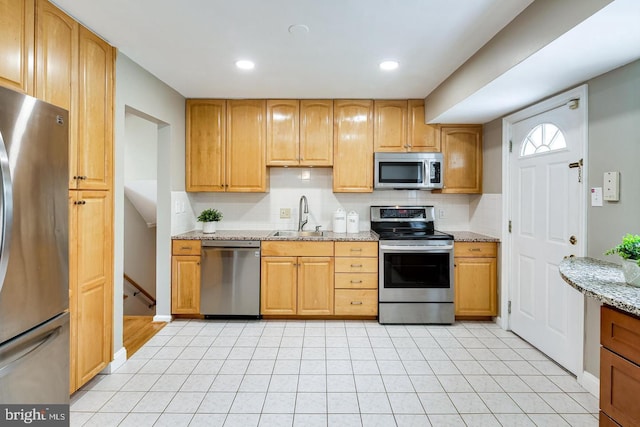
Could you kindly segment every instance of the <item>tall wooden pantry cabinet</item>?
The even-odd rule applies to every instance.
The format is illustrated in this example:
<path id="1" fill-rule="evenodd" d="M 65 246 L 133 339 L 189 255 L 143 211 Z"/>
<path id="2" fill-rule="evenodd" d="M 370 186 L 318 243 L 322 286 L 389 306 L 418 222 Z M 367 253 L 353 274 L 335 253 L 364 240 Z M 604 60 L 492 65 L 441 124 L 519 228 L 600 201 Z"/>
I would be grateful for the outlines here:
<path id="1" fill-rule="evenodd" d="M 35 78 L 33 96 L 69 110 L 69 306 L 71 317 L 70 358 L 70 392 L 74 392 L 108 365 L 113 355 L 112 332 L 114 298 L 113 289 L 113 174 L 112 169 L 113 147 L 113 126 L 114 48 L 46 0 L 11 0 L 12 3 L 35 3 L 34 50 Z"/>

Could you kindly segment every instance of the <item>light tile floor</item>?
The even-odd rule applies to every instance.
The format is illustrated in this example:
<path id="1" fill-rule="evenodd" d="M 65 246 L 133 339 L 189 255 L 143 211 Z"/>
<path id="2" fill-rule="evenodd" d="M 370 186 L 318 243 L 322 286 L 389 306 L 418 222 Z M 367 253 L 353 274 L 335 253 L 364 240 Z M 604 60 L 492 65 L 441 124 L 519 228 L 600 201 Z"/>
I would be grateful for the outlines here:
<path id="1" fill-rule="evenodd" d="M 520 338 L 489 322 L 459 322 L 452 326 L 414 325 L 381 325 L 374 321 L 230 321 L 178 320 L 167 325 L 114 374 L 97 376 L 71 398 L 71 420 L 72 426 L 267 426 L 364 426 L 571 426 L 582 427 L 597 426 L 598 401 L 578 384 L 574 378 Z"/>

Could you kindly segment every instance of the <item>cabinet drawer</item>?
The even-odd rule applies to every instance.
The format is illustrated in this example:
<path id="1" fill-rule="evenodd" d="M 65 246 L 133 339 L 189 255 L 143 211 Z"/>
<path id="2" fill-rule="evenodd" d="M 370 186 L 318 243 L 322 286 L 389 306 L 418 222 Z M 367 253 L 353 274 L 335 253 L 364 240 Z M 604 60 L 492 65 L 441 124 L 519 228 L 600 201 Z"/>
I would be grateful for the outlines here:
<path id="1" fill-rule="evenodd" d="M 636 397 L 640 394 L 640 367 L 615 354 L 601 346 L 600 373 L 600 409 L 615 421 L 621 425 L 626 426 L 635 426 L 640 425 L 640 406 Z"/>
<path id="2" fill-rule="evenodd" d="M 172 255 L 201 255 L 201 240 L 172 240 Z"/>
<path id="3" fill-rule="evenodd" d="M 497 244 L 493 242 L 456 242 L 454 245 L 454 257 L 497 257 Z"/>
<path id="4" fill-rule="evenodd" d="M 606 306 L 601 306 L 601 344 L 610 350 L 630 360 L 635 363 L 640 364 L 640 319 L 634 316 L 627 314 Z"/>
<path id="5" fill-rule="evenodd" d="M 378 285 L 378 273 L 335 273 L 335 289 L 377 289 Z"/>
<path id="6" fill-rule="evenodd" d="M 372 316 L 377 315 L 378 301 L 378 290 L 340 289 L 337 289 L 335 292 L 335 315 L 349 315 Z"/>
<path id="7" fill-rule="evenodd" d="M 377 242 L 353 242 L 335 242 L 335 256 L 338 257 L 378 257 L 378 246 Z"/>
<path id="8" fill-rule="evenodd" d="M 378 269 L 378 259 L 376 258 L 343 257 L 345 258 L 335 258 L 335 272 L 354 273 L 377 273 Z"/>
<path id="9" fill-rule="evenodd" d="M 333 256 L 333 242 L 329 241 L 263 241 L 261 244 L 261 256 Z"/>

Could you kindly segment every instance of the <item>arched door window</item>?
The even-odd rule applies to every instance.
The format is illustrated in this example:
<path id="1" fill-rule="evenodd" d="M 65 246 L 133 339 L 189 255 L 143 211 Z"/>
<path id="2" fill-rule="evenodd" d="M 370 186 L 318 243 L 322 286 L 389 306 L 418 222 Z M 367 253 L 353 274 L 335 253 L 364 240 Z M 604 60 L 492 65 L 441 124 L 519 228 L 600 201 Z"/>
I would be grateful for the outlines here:
<path id="1" fill-rule="evenodd" d="M 523 157 L 562 149 L 566 148 L 566 143 L 564 135 L 558 127 L 551 123 L 543 123 L 534 127 L 527 135 L 522 142 L 520 156 Z"/>

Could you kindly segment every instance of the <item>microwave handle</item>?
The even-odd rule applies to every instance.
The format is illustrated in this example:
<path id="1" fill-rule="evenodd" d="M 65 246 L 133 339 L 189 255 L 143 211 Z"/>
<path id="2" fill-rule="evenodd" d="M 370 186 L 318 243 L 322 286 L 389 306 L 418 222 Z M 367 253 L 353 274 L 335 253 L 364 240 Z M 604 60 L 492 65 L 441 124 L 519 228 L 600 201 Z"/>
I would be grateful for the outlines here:
<path id="1" fill-rule="evenodd" d="M 423 180 L 423 184 L 425 184 L 425 185 L 430 183 L 430 162 L 429 160 L 425 160 L 423 163 L 424 171 Z"/>

